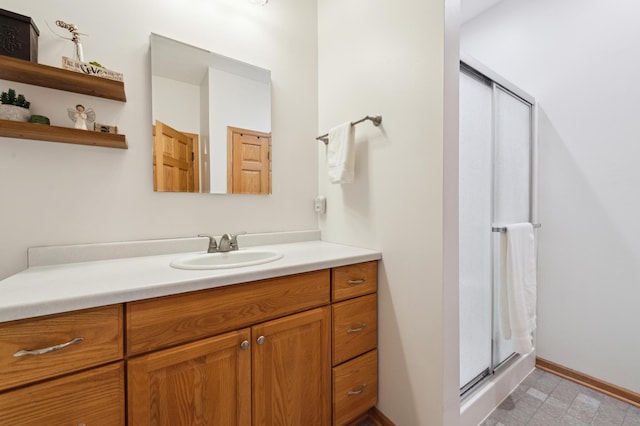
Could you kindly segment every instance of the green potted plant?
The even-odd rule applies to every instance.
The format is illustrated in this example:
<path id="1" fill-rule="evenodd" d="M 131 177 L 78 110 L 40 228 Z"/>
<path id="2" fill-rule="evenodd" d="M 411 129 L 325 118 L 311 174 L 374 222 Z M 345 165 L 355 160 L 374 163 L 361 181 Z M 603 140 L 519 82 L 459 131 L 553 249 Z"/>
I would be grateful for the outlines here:
<path id="1" fill-rule="evenodd" d="M 2 92 L 0 96 L 0 119 L 16 121 L 28 121 L 31 115 L 29 108 L 30 104 L 22 94 L 16 95 L 15 89 L 10 89 L 6 92 Z"/>

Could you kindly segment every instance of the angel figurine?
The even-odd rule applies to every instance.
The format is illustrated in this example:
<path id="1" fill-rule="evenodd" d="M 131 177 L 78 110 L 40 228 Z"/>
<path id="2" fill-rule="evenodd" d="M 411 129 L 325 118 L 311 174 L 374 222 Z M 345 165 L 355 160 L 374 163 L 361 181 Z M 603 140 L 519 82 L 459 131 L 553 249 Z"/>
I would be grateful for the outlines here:
<path id="1" fill-rule="evenodd" d="M 95 121 L 95 113 L 92 108 L 85 109 L 84 105 L 78 104 L 75 109 L 67 108 L 69 117 L 75 124 L 74 128 L 79 129 L 88 130 L 87 123 L 91 123 Z"/>

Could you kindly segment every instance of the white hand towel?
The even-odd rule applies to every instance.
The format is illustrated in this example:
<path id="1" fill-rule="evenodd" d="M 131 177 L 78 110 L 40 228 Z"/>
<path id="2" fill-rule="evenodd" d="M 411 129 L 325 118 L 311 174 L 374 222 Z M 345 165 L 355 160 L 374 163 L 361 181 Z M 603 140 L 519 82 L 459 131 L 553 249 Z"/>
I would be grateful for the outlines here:
<path id="1" fill-rule="evenodd" d="M 330 182 L 340 184 L 353 182 L 354 176 L 355 155 L 354 140 L 354 132 L 353 127 L 349 121 L 340 125 L 332 129 L 328 132 L 328 148 L 327 152 L 328 174 Z"/>
<path id="2" fill-rule="evenodd" d="M 536 265 L 535 244 L 533 226 L 529 223 L 520 223 L 506 226 L 506 240 L 504 274 L 501 284 L 501 322 L 504 338 L 512 340 L 513 348 L 516 353 L 525 354 L 533 351 L 532 334 L 536 327 Z"/>

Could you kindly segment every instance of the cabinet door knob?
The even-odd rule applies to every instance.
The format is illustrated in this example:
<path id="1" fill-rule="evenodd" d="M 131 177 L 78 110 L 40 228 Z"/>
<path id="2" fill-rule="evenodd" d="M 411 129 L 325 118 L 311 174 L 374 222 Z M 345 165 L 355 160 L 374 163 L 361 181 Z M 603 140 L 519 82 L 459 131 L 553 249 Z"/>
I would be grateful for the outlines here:
<path id="1" fill-rule="evenodd" d="M 356 285 L 365 283 L 366 279 L 364 278 L 360 278 L 362 279 L 348 280 L 347 283 L 349 285 Z"/>
<path id="2" fill-rule="evenodd" d="M 365 383 L 361 385 L 360 389 L 353 391 L 348 391 L 347 394 L 349 396 L 359 395 L 359 394 L 363 393 L 366 387 L 367 387 L 367 383 Z"/>
<path id="3" fill-rule="evenodd" d="M 248 340 L 244 340 L 241 344 L 240 346 L 242 350 L 247 350 L 249 347 L 249 342 Z"/>
<path id="4" fill-rule="evenodd" d="M 348 329 L 347 332 L 348 334 L 360 332 L 364 330 L 367 324 L 366 323 L 362 323 L 360 327 L 356 328 Z"/>
<path id="5" fill-rule="evenodd" d="M 20 357 L 30 355 L 41 355 L 63 349 L 69 346 L 81 343 L 85 339 L 81 337 L 77 337 L 68 342 L 45 348 L 38 349 L 32 350 L 20 350 L 13 354 L 14 357 Z"/>
<path id="6" fill-rule="evenodd" d="M 257 344 L 262 345 L 265 343 L 265 338 L 266 340 L 265 336 L 259 336 L 257 339 Z"/>

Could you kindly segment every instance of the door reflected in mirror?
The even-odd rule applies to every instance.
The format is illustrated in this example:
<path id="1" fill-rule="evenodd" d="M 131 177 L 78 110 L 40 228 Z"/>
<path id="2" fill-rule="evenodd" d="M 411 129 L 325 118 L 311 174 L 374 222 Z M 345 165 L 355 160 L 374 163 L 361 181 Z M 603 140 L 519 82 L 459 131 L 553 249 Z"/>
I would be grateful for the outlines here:
<path id="1" fill-rule="evenodd" d="M 151 34 L 151 51 L 154 191 L 163 192 L 185 192 L 247 194 L 270 194 L 272 189 L 271 134 L 271 86 L 270 71 L 158 35 Z"/>

